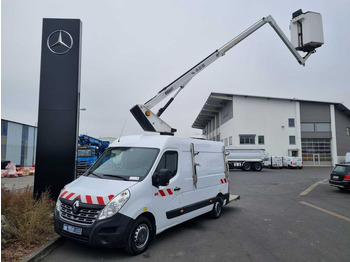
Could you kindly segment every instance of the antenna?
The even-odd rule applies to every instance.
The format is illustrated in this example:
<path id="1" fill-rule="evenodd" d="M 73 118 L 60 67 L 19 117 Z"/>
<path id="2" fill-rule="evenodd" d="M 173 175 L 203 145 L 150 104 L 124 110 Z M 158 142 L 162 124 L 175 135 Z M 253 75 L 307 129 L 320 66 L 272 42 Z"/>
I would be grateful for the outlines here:
<path id="1" fill-rule="evenodd" d="M 118 142 L 120 142 L 120 139 L 124 130 L 126 124 L 127 118 L 125 118 L 124 124 L 121 131 L 119 138 L 118 137 Z"/>

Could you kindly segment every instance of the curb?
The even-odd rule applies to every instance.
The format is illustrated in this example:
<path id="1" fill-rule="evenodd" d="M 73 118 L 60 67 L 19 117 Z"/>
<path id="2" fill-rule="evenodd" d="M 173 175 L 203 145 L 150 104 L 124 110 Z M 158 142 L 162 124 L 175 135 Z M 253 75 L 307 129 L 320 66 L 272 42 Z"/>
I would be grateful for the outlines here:
<path id="1" fill-rule="evenodd" d="M 36 262 L 41 260 L 49 254 L 56 248 L 63 243 L 63 239 L 61 236 L 57 236 L 41 247 L 32 253 L 21 260 L 21 262 Z"/>

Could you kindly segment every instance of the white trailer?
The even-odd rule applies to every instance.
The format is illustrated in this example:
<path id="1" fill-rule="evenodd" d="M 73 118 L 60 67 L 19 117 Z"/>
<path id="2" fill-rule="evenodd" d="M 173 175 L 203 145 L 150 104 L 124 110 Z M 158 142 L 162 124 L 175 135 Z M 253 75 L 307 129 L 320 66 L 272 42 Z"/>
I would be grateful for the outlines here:
<path id="1" fill-rule="evenodd" d="M 226 151 L 227 161 L 230 169 L 241 169 L 244 171 L 261 171 L 263 167 L 263 163 L 268 159 L 268 155 L 266 154 L 264 149 L 234 149 L 226 148 Z"/>

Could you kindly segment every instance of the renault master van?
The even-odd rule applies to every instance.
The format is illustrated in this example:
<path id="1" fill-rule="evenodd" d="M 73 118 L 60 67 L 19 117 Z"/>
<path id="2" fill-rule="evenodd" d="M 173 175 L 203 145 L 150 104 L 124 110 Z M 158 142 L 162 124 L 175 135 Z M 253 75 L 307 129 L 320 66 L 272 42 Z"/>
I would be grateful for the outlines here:
<path id="1" fill-rule="evenodd" d="M 153 136 L 137 136 L 123 137 L 111 145 L 85 174 L 63 188 L 58 198 L 55 210 L 55 231 L 65 237 L 89 244 L 110 247 L 124 247 L 127 252 L 134 255 L 144 252 L 155 235 L 171 227 L 205 213 L 209 213 L 213 218 L 219 218 L 223 207 L 229 203 L 229 180 L 225 156 L 224 143 L 169 136 L 151 135 Z"/>

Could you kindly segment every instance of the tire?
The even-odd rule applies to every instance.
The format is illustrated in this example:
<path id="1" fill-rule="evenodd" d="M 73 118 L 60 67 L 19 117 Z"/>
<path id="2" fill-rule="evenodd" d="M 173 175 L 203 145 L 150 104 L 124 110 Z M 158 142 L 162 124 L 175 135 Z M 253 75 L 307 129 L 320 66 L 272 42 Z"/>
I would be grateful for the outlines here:
<path id="1" fill-rule="evenodd" d="M 260 163 L 254 163 L 253 166 L 253 170 L 256 171 L 261 171 L 262 169 L 262 164 Z"/>
<path id="2" fill-rule="evenodd" d="M 344 192 L 348 190 L 345 188 L 338 187 L 338 189 Z"/>
<path id="3" fill-rule="evenodd" d="M 301 169 L 304 167 L 301 166 L 297 168 Z"/>
<path id="4" fill-rule="evenodd" d="M 251 163 L 246 163 L 242 166 L 242 170 L 245 171 L 250 171 L 252 168 Z"/>
<path id="5" fill-rule="evenodd" d="M 135 220 L 135 221 L 130 230 L 125 248 L 126 252 L 132 255 L 137 255 L 142 253 L 147 249 L 152 237 L 152 225 L 148 218 L 141 216 Z"/>
<path id="6" fill-rule="evenodd" d="M 222 210 L 223 205 L 222 202 L 221 198 L 218 198 L 215 202 L 213 206 L 213 208 L 211 212 L 210 213 L 210 217 L 216 219 L 217 219 L 221 216 Z"/>

